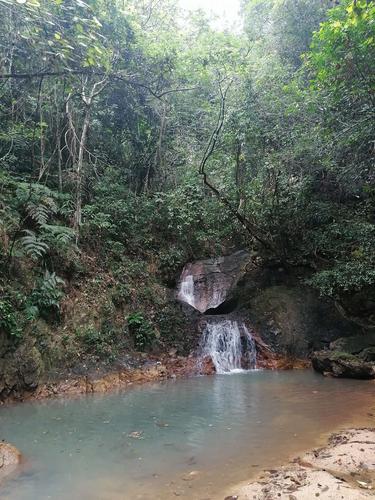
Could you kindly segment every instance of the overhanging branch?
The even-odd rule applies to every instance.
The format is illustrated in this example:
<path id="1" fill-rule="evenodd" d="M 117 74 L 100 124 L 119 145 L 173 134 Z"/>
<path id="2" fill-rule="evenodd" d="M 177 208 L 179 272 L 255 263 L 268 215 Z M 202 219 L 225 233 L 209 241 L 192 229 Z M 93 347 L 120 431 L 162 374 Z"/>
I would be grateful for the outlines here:
<path id="1" fill-rule="evenodd" d="M 227 209 L 231 215 L 235 217 L 252 237 L 260 243 L 266 248 L 270 250 L 272 249 L 272 245 L 266 239 L 259 228 L 245 217 L 238 210 L 223 193 L 211 183 L 205 170 L 206 165 L 214 151 L 222 129 L 224 124 L 225 116 L 227 94 L 232 84 L 232 80 L 225 86 L 227 87 L 223 90 L 222 85 L 223 81 L 219 83 L 220 101 L 220 109 L 216 125 L 211 135 L 205 151 L 199 166 L 199 173 L 203 178 L 204 183 Z"/>

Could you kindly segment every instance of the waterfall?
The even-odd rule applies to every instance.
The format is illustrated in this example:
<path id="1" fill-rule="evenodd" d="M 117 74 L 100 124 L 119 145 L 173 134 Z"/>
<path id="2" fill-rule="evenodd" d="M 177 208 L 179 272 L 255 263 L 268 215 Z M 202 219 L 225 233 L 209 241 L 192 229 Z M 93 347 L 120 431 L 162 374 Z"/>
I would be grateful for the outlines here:
<path id="1" fill-rule="evenodd" d="M 193 275 L 187 274 L 183 279 L 180 284 L 180 287 L 178 295 L 178 299 L 182 301 L 187 303 L 193 307 L 195 307 L 194 284 L 194 280 Z"/>
<path id="2" fill-rule="evenodd" d="M 243 322 L 232 320 L 215 318 L 215 320 L 210 320 L 206 323 L 201 340 L 201 353 L 202 357 L 210 357 L 214 364 L 217 373 L 221 374 L 232 373 L 256 368 L 256 352 L 255 343 L 251 334 Z"/>

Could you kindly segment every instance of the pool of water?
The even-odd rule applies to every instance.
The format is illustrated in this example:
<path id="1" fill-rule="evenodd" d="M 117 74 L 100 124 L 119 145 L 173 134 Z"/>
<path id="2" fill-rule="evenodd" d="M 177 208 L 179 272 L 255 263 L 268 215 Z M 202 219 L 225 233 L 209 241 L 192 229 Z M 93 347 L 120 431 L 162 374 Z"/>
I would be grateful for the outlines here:
<path id="1" fill-rule="evenodd" d="M 328 379 L 307 370 L 294 372 L 255 371 L 248 373 L 195 378 L 147 385 L 120 393 L 69 399 L 27 403 L 0 408 L 0 438 L 16 445 L 24 454 L 25 462 L 16 474 L 1 483 L 0 497 L 9 500 L 35 500 L 54 499 L 63 500 L 166 499 L 178 497 L 201 500 L 222 498 L 225 486 L 246 479 L 263 468 L 276 465 L 299 451 L 317 444 L 319 436 L 340 427 L 367 424 L 369 409 L 375 405 L 373 382 Z"/>

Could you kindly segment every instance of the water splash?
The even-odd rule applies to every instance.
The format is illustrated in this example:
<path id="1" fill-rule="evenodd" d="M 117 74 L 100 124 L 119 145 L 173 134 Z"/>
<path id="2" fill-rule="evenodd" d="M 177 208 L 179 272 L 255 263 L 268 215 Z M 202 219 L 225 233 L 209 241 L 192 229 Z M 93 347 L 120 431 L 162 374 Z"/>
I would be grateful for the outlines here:
<path id="1" fill-rule="evenodd" d="M 232 320 L 224 319 L 218 319 L 220 320 L 208 321 L 204 329 L 201 341 L 201 354 L 203 358 L 210 357 L 214 364 L 217 373 L 221 374 L 234 373 L 256 368 L 256 346 L 251 334 L 244 323 Z"/>

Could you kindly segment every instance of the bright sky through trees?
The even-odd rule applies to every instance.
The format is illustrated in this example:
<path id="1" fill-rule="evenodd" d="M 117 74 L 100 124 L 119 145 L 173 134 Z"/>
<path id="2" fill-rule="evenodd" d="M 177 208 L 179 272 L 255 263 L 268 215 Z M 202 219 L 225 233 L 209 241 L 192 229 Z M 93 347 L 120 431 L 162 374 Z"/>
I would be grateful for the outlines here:
<path id="1" fill-rule="evenodd" d="M 240 4 L 240 0 L 180 0 L 180 3 L 183 8 L 191 10 L 202 9 L 209 13 L 214 13 L 215 15 L 220 16 L 220 25 L 229 23 L 229 24 L 240 21 L 238 15 Z"/>

